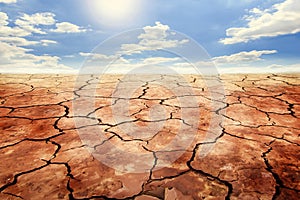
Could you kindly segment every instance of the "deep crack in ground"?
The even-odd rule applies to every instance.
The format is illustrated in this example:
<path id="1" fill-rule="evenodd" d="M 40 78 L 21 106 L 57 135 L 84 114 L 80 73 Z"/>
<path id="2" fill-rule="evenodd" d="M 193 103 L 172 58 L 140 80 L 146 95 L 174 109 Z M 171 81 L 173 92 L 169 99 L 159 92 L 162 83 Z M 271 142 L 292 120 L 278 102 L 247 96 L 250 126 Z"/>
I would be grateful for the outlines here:
<path id="1" fill-rule="evenodd" d="M 139 200 L 168 199 L 300 199 L 300 74 L 223 75 L 219 77 L 202 77 L 194 75 L 184 75 L 184 79 L 178 79 L 172 75 L 135 75 L 123 80 L 121 75 L 107 75 L 99 77 L 95 75 L 82 75 L 82 79 L 72 75 L 42 75 L 2 74 L 0 78 L 0 159 L 0 199 L 134 199 Z M 209 80 L 215 83 L 210 87 L 206 84 Z M 220 84 L 225 90 L 219 90 Z M 135 173 L 137 168 L 142 170 Z M 167 86 L 160 85 L 167 82 Z"/>

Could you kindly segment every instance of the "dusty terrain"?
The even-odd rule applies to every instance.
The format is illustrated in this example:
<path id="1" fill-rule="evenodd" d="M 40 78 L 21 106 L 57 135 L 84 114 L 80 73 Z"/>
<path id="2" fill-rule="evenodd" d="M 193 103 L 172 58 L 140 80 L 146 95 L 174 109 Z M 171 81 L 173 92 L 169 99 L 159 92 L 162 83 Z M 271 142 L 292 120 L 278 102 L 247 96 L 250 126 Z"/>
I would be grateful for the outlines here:
<path id="1" fill-rule="evenodd" d="M 201 77 L 187 74 L 184 79 L 164 75 L 149 77 L 134 76 L 125 79 L 118 75 L 108 75 L 100 77 L 93 75 L 86 75 L 79 78 L 69 75 L 2 75 L 0 77 L 0 199 L 128 199 L 145 200 L 166 199 L 170 200 L 181 199 L 300 199 L 300 75 L 295 74 L 275 75 L 224 75 L 220 77 Z"/>

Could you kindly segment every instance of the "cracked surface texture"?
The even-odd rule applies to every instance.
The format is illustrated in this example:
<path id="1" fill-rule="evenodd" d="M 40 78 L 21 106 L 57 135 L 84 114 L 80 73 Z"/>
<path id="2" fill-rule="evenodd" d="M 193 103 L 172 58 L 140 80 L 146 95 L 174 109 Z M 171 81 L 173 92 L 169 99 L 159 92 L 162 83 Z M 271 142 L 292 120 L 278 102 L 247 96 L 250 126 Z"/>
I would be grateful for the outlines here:
<path id="1" fill-rule="evenodd" d="M 194 75 L 184 75 L 184 82 L 169 75 L 151 75 L 131 76 L 125 80 L 120 75 L 107 75 L 100 77 L 93 75 L 82 75 L 82 79 L 71 75 L 43 75 L 1 74 L 0 79 L 0 199 L 124 199 L 149 200 L 164 199 L 168 200 L 181 199 L 296 199 L 300 198 L 300 74 L 223 75 L 218 77 L 202 77 Z M 209 79 L 225 87 L 221 93 L 205 84 Z M 160 86 L 162 80 L 169 87 Z M 142 170 L 136 174 L 137 168 Z"/>

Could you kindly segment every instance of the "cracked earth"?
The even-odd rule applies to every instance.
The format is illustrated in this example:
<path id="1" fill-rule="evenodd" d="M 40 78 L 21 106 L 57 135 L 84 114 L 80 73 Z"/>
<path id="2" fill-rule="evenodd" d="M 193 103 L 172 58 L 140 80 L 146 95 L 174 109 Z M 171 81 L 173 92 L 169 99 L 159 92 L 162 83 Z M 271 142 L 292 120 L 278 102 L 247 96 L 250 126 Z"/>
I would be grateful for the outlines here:
<path id="1" fill-rule="evenodd" d="M 169 200 L 180 199 L 300 199 L 300 74 L 224 75 L 217 77 L 202 77 L 194 75 L 187 75 L 180 79 L 171 75 L 133 75 L 125 79 L 120 75 L 106 75 L 101 77 L 93 75 L 82 75 L 80 79 L 71 75 L 18 75 L 2 74 L 0 78 L 0 199 L 127 199 L 146 200 L 165 199 Z"/>

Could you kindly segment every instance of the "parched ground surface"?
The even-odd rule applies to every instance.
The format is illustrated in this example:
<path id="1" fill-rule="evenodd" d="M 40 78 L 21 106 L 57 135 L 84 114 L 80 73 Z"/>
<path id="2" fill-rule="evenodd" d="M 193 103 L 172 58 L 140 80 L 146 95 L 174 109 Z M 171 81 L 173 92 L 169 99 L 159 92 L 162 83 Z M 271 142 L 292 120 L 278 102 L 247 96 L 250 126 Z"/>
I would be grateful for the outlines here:
<path id="1" fill-rule="evenodd" d="M 132 75 L 126 78 L 119 75 L 108 75 L 100 77 L 93 75 L 83 75 L 79 78 L 71 75 L 0 75 L 0 199 L 127 199 L 146 200 L 165 199 L 169 200 L 182 199 L 300 199 L 300 74 L 268 75 L 224 75 L 220 77 L 203 77 L 192 75 L 186 75 L 182 78 L 169 75 Z"/>

